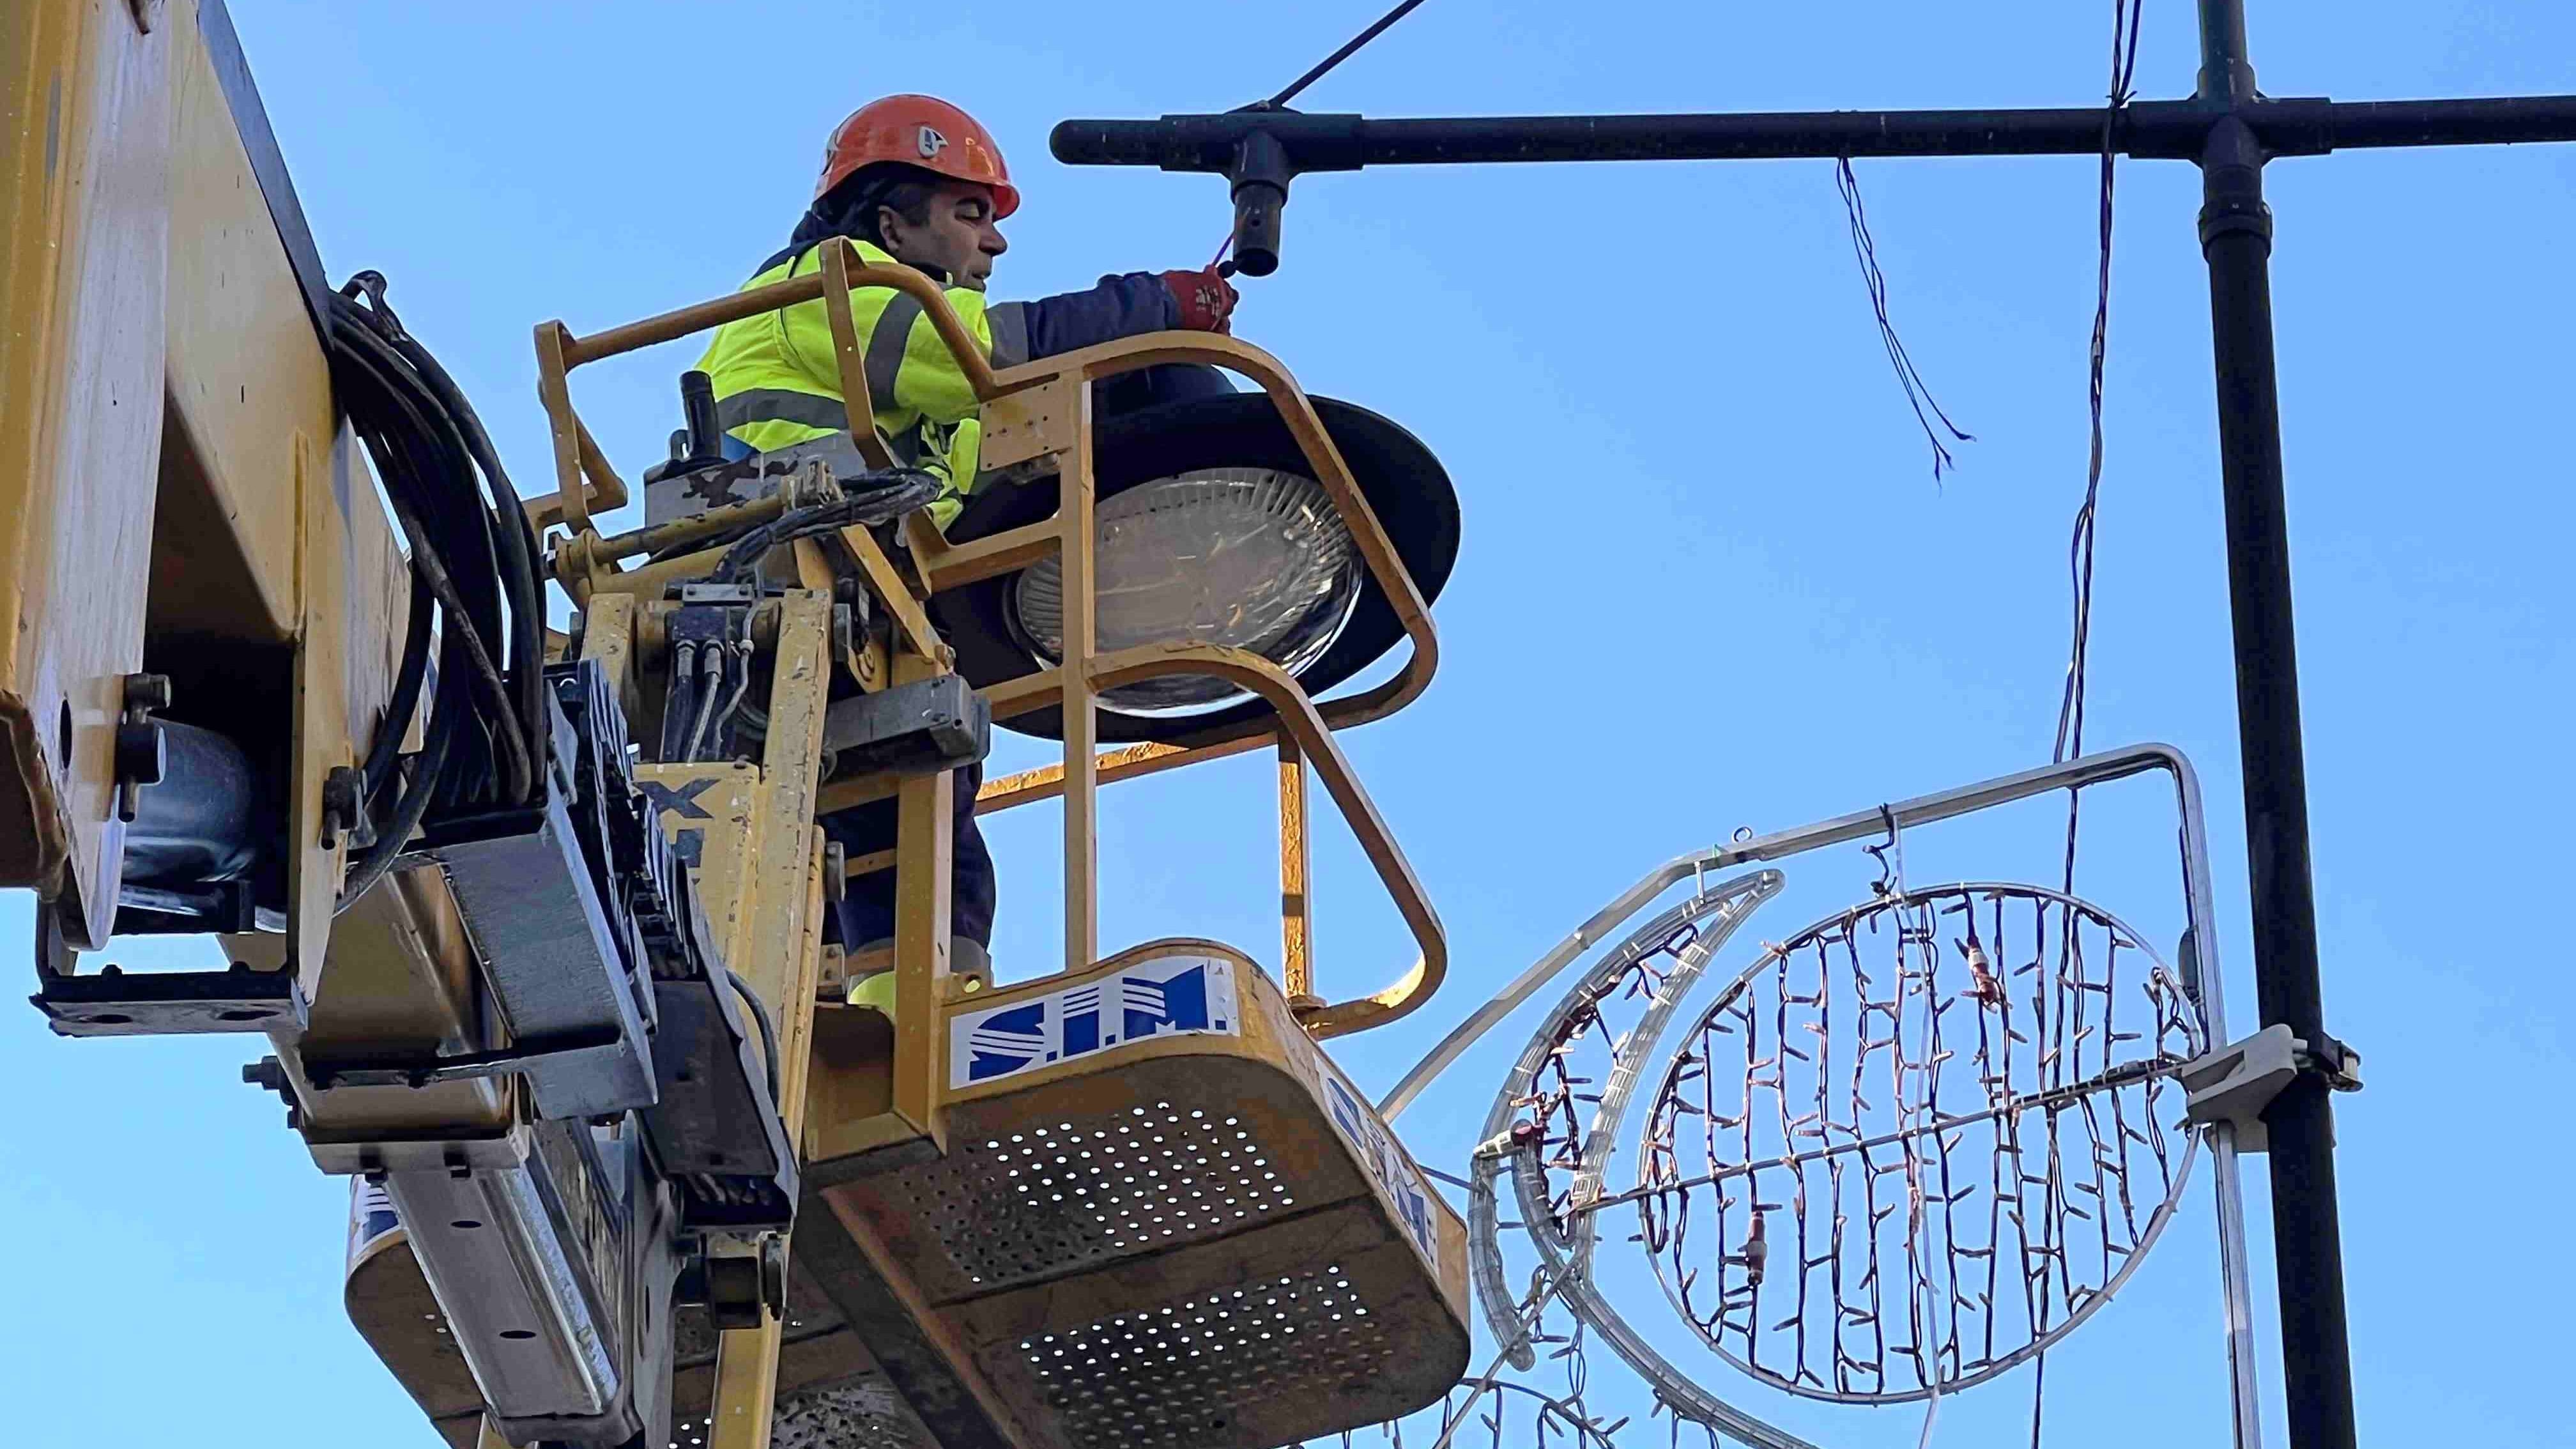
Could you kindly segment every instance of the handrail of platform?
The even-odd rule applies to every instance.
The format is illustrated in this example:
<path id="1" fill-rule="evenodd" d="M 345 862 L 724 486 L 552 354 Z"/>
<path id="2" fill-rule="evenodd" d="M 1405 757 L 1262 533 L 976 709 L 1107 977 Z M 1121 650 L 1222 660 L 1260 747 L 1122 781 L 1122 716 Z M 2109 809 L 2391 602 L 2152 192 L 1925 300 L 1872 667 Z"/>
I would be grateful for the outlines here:
<path id="1" fill-rule="evenodd" d="M 1030 452 L 1061 454 L 1064 503 L 1053 518 L 987 538 L 953 545 L 917 514 L 906 533 L 925 597 L 1055 556 L 1065 558 L 1069 667 L 1027 675 L 983 690 L 996 719 L 1061 705 L 1066 719 L 1064 762 L 987 784 L 979 810 L 1066 796 L 1067 971 L 1086 969 L 1096 961 L 1095 793 L 1097 785 L 1273 745 L 1282 751 L 1282 877 L 1293 868 L 1301 888 L 1283 906 L 1284 977 L 1306 1026 L 1322 1038 L 1392 1021 L 1418 1007 L 1444 979 L 1448 952 L 1442 928 L 1410 867 L 1331 737 L 1333 730 L 1386 717 L 1421 695 L 1437 668 L 1438 640 L 1421 593 L 1304 391 L 1271 354 L 1226 335 L 1151 333 L 995 371 L 938 284 L 911 268 L 871 265 L 846 241 L 825 244 L 819 270 L 582 337 L 555 321 L 536 328 L 540 391 L 554 439 L 558 492 L 526 504 L 533 525 L 563 524 L 573 536 L 562 546 L 588 582 L 618 565 L 591 520 L 630 496 L 573 408 L 566 379 L 570 369 L 818 298 L 825 304 L 851 437 L 862 455 L 880 467 L 893 462 L 874 420 L 849 294 L 853 287 L 890 287 L 916 300 L 981 402 L 1044 399 L 1062 419 Z M 1370 688 L 1319 705 L 1287 674 L 1251 652 L 1183 642 L 1096 656 L 1088 639 L 1073 639 L 1092 569 L 1089 383 L 1167 362 L 1216 365 L 1251 380 L 1270 398 L 1405 632 L 1412 649 L 1401 670 Z M 1388 889 L 1422 952 L 1413 968 L 1379 992 L 1329 1005 L 1309 998 L 1304 946 L 1302 773 L 1293 786 L 1288 771 L 1300 755 L 1311 761 Z M 1222 676 L 1263 698 L 1274 715 L 1208 728 L 1162 746 L 1096 754 L 1095 697 L 1119 684 L 1178 672 Z M 824 787 L 815 804 L 821 814 L 893 793 L 882 781 Z M 718 556 L 716 550 L 654 562 L 652 572 L 678 577 Z"/>

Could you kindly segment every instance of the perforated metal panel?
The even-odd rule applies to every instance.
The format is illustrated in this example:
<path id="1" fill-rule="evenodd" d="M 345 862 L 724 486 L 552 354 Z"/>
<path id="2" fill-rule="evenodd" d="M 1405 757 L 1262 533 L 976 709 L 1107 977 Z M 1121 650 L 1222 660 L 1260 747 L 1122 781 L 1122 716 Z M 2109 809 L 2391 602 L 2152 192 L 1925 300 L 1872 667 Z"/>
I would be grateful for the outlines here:
<path id="1" fill-rule="evenodd" d="M 935 1442 L 919 1435 L 911 1426 L 892 1388 L 879 1376 L 868 1374 L 781 1394 L 776 1402 L 771 1441 L 772 1449 L 939 1449 Z M 707 1419 L 699 1417 L 674 1424 L 673 1449 L 704 1449 L 709 1437 Z"/>
<path id="2" fill-rule="evenodd" d="M 778 1413 L 770 1424 L 770 1449 L 941 1449 L 937 1442 L 914 1433 L 886 1380 L 870 1375 L 778 1396 Z M 706 1449 L 706 1417 L 672 1425 L 672 1449 Z"/>
<path id="3" fill-rule="evenodd" d="M 937 1323 L 927 1335 L 852 1308 L 851 1328 L 912 1395 L 911 1411 L 960 1442 L 988 1442 L 1007 1420 L 1036 1449 L 1257 1449 L 1306 1441 L 1422 1408 L 1455 1384 L 1467 1361 L 1463 1225 L 1436 1199 L 1415 1191 L 1411 1162 L 1299 1027 L 1274 983 L 1230 949 L 1197 940 L 1141 946 L 1082 974 L 950 1009 L 951 1027 L 1015 1010 L 1008 1045 L 1029 1059 L 999 1075 L 952 1084 L 944 1157 L 858 1172 L 822 1188 L 799 1233 L 845 1232 L 847 1243 L 801 1257 L 851 1276 L 846 1302 L 869 1300 L 877 1281 L 906 1281 Z M 1228 959 L 1239 996 L 1226 1028 L 1135 1033 L 1070 1060 L 1044 1060 L 1068 1020 L 1049 1006 L 1168 957 Z"/>
<path id="4" fill-rule="evenodd" d="M 810 1388 L 779 1399 L 772 1437 L 772 1449 L 918 1449 L 930 1449 L 929 1441 L 916 1436 L 892 1388 L 880 1377 L 869 1375 Z"/>
<path id="5" fill-rule="evenodd" d="M 1183 1446 L 1226 1436 L 1240 1407 L 1280 1394 L 1352 1393 L 1364 1390 L 1403 1350 L 1338 1265 L 1099 1321 L 1081 1328 L 1027 1339 L 1019 1346 L 1076 1446 Z"/>
<path id="6" fill-rule="evenodd" d="M 888 1196 L 902 1200 L 915 1220 L 931 1226 L 960 1273 L 978 1287 L 995 1287 L 1233 1231 L 1296 1205 L 1297 1198 L 1242 1115 L 1158 1101 L 1113 1112 L 1032 1124 L 1024 1130 L 963 1141 L 946 1160 L 905 1173 Z"/>

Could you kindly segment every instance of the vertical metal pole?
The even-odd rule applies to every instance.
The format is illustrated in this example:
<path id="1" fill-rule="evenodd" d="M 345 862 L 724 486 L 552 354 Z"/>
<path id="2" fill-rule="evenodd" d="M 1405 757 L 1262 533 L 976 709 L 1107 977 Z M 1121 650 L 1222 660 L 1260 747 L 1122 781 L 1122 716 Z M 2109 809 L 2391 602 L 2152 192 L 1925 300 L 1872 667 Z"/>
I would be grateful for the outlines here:
<path id="1" fill-rule="evenodd" d="M 777 1105 L 790 1143 L 801 1138 L 820 960 L 824 851 L 813 815 L 829 681 L 830 594 L 804 589 L 783 596 L 767 700 L 768 718 L 749 859 L 730 870 L 736 917 L 757 924 L 737 958 L 741 979 L 767 1008 L 777 1036 L 770 1044 L 779 1068 Z M 784 1324 L 780 1314 L 763 1309 L 758 1326 L 719 1334 L 706 1444 L 712 1449 L 770 1449 Z M 936 898 L 938 935 L 945 935 L 947 862 L 943 853 L 930 865 L 898 877 L 898 889 Z M 930 955 L 918 903 L 897 906 L 898 960 L 918 961 Z M 898 1005 L 898 1030 L 937 1011 L 935 991 L 924 977 Z M 921 803 L 908 796 L 899 807 L 899 836 L 916 842 Z M 946 825 L 945 795 L 935 819 Z M 917 850 L 909 858 L 922 862 L 929 853 Z M 897 1102 L 907 1094 L 899 1075 Z"/>
<path id="2" fill-rule="evenodd" d="M 2263 1024 L 2284 1022 L 2313 1049 L 2324 1039 L 2299 704 L 2268 265 L 2272 222 L 2262 192 L 2263 151 L 2245 121 L 2230 114 L 2213 127 L 2201 159 L 2205 197 L 2199 227 L 2210 278 L 2217 402 L 2246 813 L 2257 994 Z M 2297 1079 L 2266 1112 L 2289 1436 L 2293 1449 L 2350 1449 L 2356 1442 L 2328 1086 L 2310 1072 Z M 2201 0 L 2202 98 L 2232 110 L 2253 97 L 2242 0 Z"/>
<path id="3" fill-rule="evenodd" d="M 946 1084 L 945 1037 L 940 1015 L 953 958 L 954 835 L 956 771 L 902 777 L 897 789 L 894 1030 L 891 1107 L 900 1119 L 937 1142 L 945 1132 L 936 1104 Z M 910 684 L 937 676 L 941 665 L 903 648 L 891 659 L 890 672 L 896 685 Z"/>
<path id="4" fill-rule="evenodd" d="M 1094 552 L 1095 485 L 1091 431 L 1090 390 L 1087 381 L 1077 381 L 1070 391 L 1074 445 L 1062 454 L 1059 510 L 1063 647 L 1062 679 L 1064 842 L 1065 866 L 1064 901 L 1066 970 L 1081 971 L 1097 961 L 1097 760 L 1097 719 L 1089 673 L 1097 646 Z"/>
<path id="5" fill-rule="evenodd" d="M 1281 980 L 1292 1007 L 1323 1005 L 1313 989 L 1309 901 L 1309 855 L 1307 829 L 1306 771 L 1303 753 L 1293 737 L 1283 728 L 1277 738 L 1282 939 Z"/>

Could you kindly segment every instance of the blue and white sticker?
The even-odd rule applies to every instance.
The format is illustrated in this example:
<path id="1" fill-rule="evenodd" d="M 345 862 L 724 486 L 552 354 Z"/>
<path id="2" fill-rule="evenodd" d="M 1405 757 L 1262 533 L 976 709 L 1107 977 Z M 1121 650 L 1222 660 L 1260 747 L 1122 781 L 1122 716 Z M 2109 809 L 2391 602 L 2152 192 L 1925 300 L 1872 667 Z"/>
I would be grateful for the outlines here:
<path id="1" fill-rule="evenodd" d="M 1352 1145 L 1368 1171 L 1394 1201 L 1399 1219 L 1419 1251 L 1436 1269 L 1438 1256 L 1429 1187 L 1419 1170 L 1381 1122 L 1328 1059 L 1318 1052 L 1331 1118 Z"/>
<path id="2" fill-rule="evenodd" d="M 389 1194 L 381 1183 L 369 1181 L 365 1175 L 352 1176 L 352 1196 L 345 1268 L 353 1272 L 369 1245 L 401 1226 Z"/>
<path id="3" fill-rule="evenodd" d="M 1148 1038 L 1189 1033 L 1240 1035 L 1234 965 L 1226 958 L 1201 955 L 1172 955 L 1141 962 L 1078 986 L 1014 1003 L 961 1014 L 951 1019 L 951 1089 L 977 1085 Z"/>

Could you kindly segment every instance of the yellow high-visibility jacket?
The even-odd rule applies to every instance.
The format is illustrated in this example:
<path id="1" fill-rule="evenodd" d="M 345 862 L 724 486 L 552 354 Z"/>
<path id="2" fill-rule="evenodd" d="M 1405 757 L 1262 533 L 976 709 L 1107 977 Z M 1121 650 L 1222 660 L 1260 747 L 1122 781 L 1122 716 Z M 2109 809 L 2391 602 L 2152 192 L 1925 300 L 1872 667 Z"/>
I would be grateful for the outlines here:
<path id="1" fill-rule="evenodd" d="M 854 288 L 850 301 L 877 427 L 890 439 L 897 460 L 942 474 L 949 490 L 930 510 L 943 528 L 956 516 L 975 477 L 980 446 L 979 400 L 917 299 L 889 287 Z M 842 430 L 847 424 L 826 307 L 820 298 L 720 327 L 697 367 L 712 378 L 720 426 L 729 436 L 757 452 L 778 449 Z M 989 359 L 1007 367 L 1020 356 L 993 359 L 994 337 L 984 294 L 969 287 L 946 287 L 948 302 Z M 747 289 L 821 270 L 821 242 L 780 253 L 743 285 Z M 869 265 L 901 266 L 889 253 L 866 241 L 856 241 L 857 250 Z"/>

